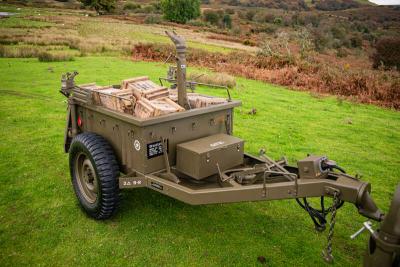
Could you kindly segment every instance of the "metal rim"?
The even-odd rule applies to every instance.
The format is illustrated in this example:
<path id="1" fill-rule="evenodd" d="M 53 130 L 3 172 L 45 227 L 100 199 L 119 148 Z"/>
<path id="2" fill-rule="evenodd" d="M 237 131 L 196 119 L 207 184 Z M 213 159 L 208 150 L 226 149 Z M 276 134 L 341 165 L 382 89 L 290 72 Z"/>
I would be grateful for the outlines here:
<path id="1" fill-rule="evenodd" d="M 75 163 L 75 173 L 77 182 L 79 189 L 83 196 L 85 200 L 91 204 L 95 203 L 98 197 L 98 180 L 94 168 L 90 159 L 89 159 L 85 153 L 81 153 L 77 155 Z"/>

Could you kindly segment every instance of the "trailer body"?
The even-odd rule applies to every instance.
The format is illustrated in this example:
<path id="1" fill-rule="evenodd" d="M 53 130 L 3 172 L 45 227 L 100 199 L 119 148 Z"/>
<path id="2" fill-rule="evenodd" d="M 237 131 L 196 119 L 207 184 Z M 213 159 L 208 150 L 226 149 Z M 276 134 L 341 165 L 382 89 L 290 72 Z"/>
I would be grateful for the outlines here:
<path id="1" fill-rule="evenodd" d="M 131 189 L 145 187 L 192 205 L 266 200 L 295 199 L 303 209 L 307 211 L 319 231 L 325 230 L 327 213 L 332 213 L 329 239 L 333 234 L 336 210 L 346 202 L 354 203 L 360 214 L 373 220 L 380 221 L 384 220 L 384 214 L 378 209 L 370 195 L 371 189 L 370 184 L 348 174 L 333 161 L 324 156 L 310 155 L 297 162 L 297 166 L 290 166 L 285 159 L 275 161 L 260 151 L 260 155 L 255 156 L 245 153 L 245 140 L 233 136 L 233 126 L 234 108 L 241 105 L 240 101 L 232 100 L 228 90 L 228 101 L 214 105 L 191 109 L 186 89 L 186 45 L 181 37 L 168 33 L 177 47 L 177 72 L 176 76 L 177 101 L 183 111 L 144 119 L 99 105 L 92 90 L 75 85 L 74 76 L 78 73 L 68 74 L 63 77 L 61 93 L 68 97 L 68 108 L 64 140 L 64 150 L 70 154 L 70 169 L 73 186 L 81 205 L 88 214 L 97 219 L 106 219 L 113 215 L 119 200 L 119 189 Z M 398 213 L 392 212 L 384 225 L 386 231 L 398 235 Z M 386 262 L 391 262 L 391 258 L 397 251 L 396 242 L 381 245 L 385 249 L 384 255 L 376 258 L 387 257 Z M 321 209 L 314 209 L 305 199 L 311 197 L 321 197 Z M 330 241 L 323 257 L 328 261 L 333 261 Z M 324 209 L 324 196 L 333 198 L 333 206 Z M 391 206 L 398 207 L 399 190 L 396 202 Z M 374 235 L 375 240 L 381 241 L 382 237 Z M 386 247 L 393 249 L 388 253 Z M 375 256 L 370 252 L 371 259 Z"/>
<path id="2" fill-rule="evenodd" d="M 76 120 L 81 122 L 78 130 L 81 132 L 92 132 L 100 135 L 107 139 L 112 146 L 120 163 L 121 171 L 126 174 L 133 173 L 144 174 L 148 174 L 165 169 L 165 164 L 163 156 L 163 139 L 167 140 L 167 150 L 168 156 L 171 166 L 176 166 L 176 146 L 181 143 L 216 134 L 231 134 L 233 122 L 233 108 L 240 105 L 241 101 L 232 101 L 227 103 L 200 109 L 190 110 L 147 119 L 141 119 L 111 110 L 104 107 L 93 105 L 90 101 L 90 91 L 84 91 L 79 88 L 75 88 L 74 101 L 77 116 Z"/>

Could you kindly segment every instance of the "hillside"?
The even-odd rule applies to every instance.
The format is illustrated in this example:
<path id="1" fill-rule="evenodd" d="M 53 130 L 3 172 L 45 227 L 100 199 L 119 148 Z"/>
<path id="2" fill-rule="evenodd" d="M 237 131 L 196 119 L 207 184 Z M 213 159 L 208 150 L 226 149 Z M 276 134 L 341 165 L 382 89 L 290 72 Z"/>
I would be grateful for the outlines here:
<path id="1" fill-rule="evenodd" d="M 282 85 L 298 90 L 309 90 L 323 95 L 332 94 L 342 98 L 400 109 L 400 75 L 398 70 L 400 65 L 400 54 L 389 52 L 398 50 L 384 47 L 388 45 L 395 47 L 400 45 L 400 9 L 396 7 L 387 7 L 359 4 L 357 8 L 323 11 L 318 9 L 317 3 L 328 3 L 333 7 L 338 6 L 337 1 L 310 2 L 288 1 L 291 5 L 300 4 L 303 8 L 288 9 L 283 6 L 275 8 L 250 6 L 272 3 L 287 3 L 278 1 L 244 1 L 240 2 L 216 1 L 204 1 L 201 7 L 201 16 L 182 24 L 174 23 L 163 19 L 162 11 L 158 1 L 119 1 L 114 12 L 99 16 L 93 10 L 77 8 L 76 2 L 61 2 L 48 0 L 39 5 L 62 5 L 71 9 L 58 9 L 59 16 L 52 15 L 52 9 L 34 8 L 36 1 L 30 2 L 31 7 L 17 9 L 12 7 L 2 6 L 0 10 L 17 12 L 17 16 L 0 21 L 0 56 L 6 57 L 35 56 L 42 50 L 55 54 L 66 54 L 70 57 L 84 56 L 97 54 L 133 56 L 135 58 L 165 60 L 169 55 L 164 53 L 170 48 L 162 46 L 151 52 L 152 47 L 142 55 L 141 43 L 168 44 L 169 40 L 164 34 L 164 30 L 174 28 L 188 40 L 189 48 L 199 50 L 192 53 L 194 59 L 188 61 L 194 64 L 225 71 L 232 74 Z M 210 57 L 218 60 L 210 61 L 195 59 L 196 55 L 205 58 Z M 386 62 L 393 62 L 385 66 L 382 55 L 389 51 Z M 386 49 L 379 54 L 376 49 L 377 45 Z M 221 56 L 217 53 L 232 54 L 231 56 Z"/>

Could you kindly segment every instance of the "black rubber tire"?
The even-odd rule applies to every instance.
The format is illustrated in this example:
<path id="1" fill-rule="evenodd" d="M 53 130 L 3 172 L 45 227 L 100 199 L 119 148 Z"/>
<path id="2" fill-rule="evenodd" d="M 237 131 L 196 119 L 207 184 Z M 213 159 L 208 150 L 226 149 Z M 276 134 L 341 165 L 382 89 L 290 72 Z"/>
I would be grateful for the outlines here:
<path id="1" fill-rule="evenodd" d="M 82 133 L 73 138 L 69 151 L 69 164 L 72 183 L 75 193 L 82 208 L 89 216 L 100 220 L 110 218 L 116 211 L 119 203 L 120 197 L 118 181 L 119 173 L 119 166 L 112 148 L 108 142 L 102 136 L 92 133 Z M 75 170 L 75 162 L 78 156 L 83 154 L 89 159 L 96 173 L 97 185 L 98 187 L 97 200 L 93 203 L 88 202 L 83 195 L 79 187 Z"/>

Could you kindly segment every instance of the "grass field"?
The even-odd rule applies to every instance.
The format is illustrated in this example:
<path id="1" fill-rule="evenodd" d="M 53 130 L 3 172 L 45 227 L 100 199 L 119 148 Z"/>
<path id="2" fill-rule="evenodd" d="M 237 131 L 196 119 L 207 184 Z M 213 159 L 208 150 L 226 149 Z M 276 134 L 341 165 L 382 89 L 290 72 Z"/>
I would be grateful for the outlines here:
<path id="1" fill-rule="evenodd" d="M 257 266 L 257 256 L 265 256 L 268 266 L 324 266 L 320 251 L 325 247 L 327 233 L 316 233 L 308 216 L 293 200 L 282 201 L 199 206 L 190 206 L 146 189 L 125 192 L 120 211 L 113 219 L 102 222 L 91 220 L 79 208 L 70 183 L 66 154 L 62 151 L 66 106 L 65 98 L 58 93 L 61 72 L 79 70 L 78 83 L 95 82 L 102 84 L 118 83 L 124 78 L 146 74 L 154 80 L 165 74 L 166 66 L 154 63 L 135 62 L 109 57 L 86 57 L 70 62 L 42 63 L 35 59 L 0 59 L 0 266 L 132 266 Z M 393 192 L 400 179 L 400 114 L 394 111 L 337 100 L 333 97 L 324 98 L 314 97 L 307 93 L 291 91 L 284 88 L 239 78 L 237 90 L 232 93 L 233 98 L 243 100 L 243 107 L 236 109 L 234 134 L 245 139 L 247 152 L 256 153 L 260 147 L 265 147 L 268 154 L 275 158 L 286 155 L 291 163 L 307 154 L 326 154 L 348 170 L 351 174 L 359 173 L 373 185 L 373 196 L 381 208 L 386 212 Z M 338 213 L 333 250 L 337 266 L 360 266 L 367 239 L 365 234 L 353 241 L 348 238 L 365 221 L 351 204 L 346 204 Z M 199 89 L 203 92 L 221 96 L 225 93 L 217 89 Z M 246 114 L 253 106 L 258 110 L 256 115 Z"/>

